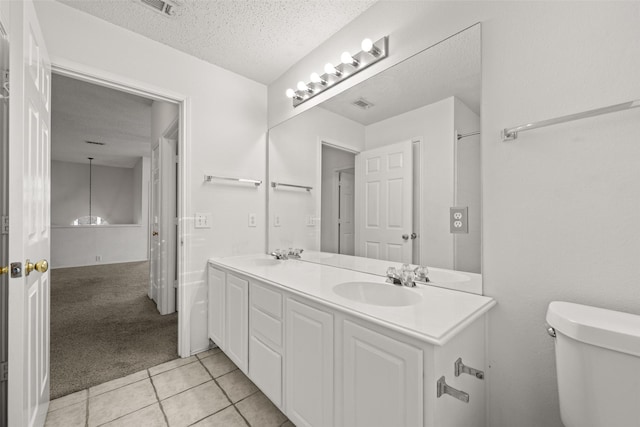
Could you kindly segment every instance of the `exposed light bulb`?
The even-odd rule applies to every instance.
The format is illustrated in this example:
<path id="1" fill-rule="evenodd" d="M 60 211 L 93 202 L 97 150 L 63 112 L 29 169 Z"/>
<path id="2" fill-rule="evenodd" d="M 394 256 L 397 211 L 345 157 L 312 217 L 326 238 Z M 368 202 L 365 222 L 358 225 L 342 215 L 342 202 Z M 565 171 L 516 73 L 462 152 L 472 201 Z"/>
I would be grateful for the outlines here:
<path id="1" fill-rule="evenodd" d="M 326 81 L 322 79 L 318 73 L 315 72 L 310 75 L 310 81 L 314 83 L 319 84 L 326 85 L 327 83 Z"/>
<path id="2" fill-rule="evenodd" d="M 325 73 L 330 74 L 337 75 L 335 76 L 340 76 L 342 73 L 337 69 L 330 63 L 327 63 L 324 68 Z"/>
<path id="3" fill-rule="evenodd" d="M 290 88 L 286 90 L 286 96 L 289 98 L 294 98 L 296 95 L 294 90 Z"/>
<path id="4" fill-rule="evenodd" d="M 374 56 L 379 56 L 381 52 L 380 51 L 377 47 L 375 47 L 371 39 L 367 38 L 366 38 L 362 41 L 361 46 L 362 50 L 369 53 Z"/>
<path id="5" fill-rule="evenodd" d="M 309 92 L 310 90 L 309 88 L 304 81 L 299 81 L 297 84 L 297 89 L 300 91 L 304 91 Z"/>
<path id="6" fill-rule="evenodd" d="M 346 51 L 342 53 L 341 58 L 341 62 L 344 64 L 348 65 L 357 66 L 360 62 L 355 59 L 354 59 L 348 51 Z"/>

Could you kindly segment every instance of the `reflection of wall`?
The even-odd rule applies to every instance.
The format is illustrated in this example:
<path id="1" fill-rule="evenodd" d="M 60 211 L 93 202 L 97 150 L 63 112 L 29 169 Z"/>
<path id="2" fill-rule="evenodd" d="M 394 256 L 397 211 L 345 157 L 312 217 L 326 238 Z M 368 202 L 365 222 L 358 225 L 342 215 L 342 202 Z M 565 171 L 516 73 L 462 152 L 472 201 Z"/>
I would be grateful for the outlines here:
<path id="1" fill-rule="evenodd" d="M 92 170 L 91 201 L 92 215 L 105 218 L 109 224 L 132 224 L 137 215 L 134 211 L 134 191 L 133 168 L 121 168 L 93 165 Z M 74 219 L 89 214 L 89 164 L 52 161 L 51 166 L 51 224 L 56 225 L 70 225 Z"/>
<path id="2" fill-rule="evenodd" d="M 325 252 L 338 253 L 338 228 L 336 223 L 332 219 L 334 213 L 338 208 L 337 203 L 337 196 L 334 192 L 336 184 L 336 171 L 347 168 L 354 168 L 355 162 L 355 154 L 327 146 L 322 146 L 322 176 L 321 183 L 322 187 L 321 210 L 321 245 L 320 249 Z"/>
<path id="3" fill-rule="evenodd" d="M 318 218 L 319 214 L 317 206 L 321 203 L 319 188 L 321 178 L 320 161 L 320 139 L 329 142 L 338 142 L 359 151 L 364 147 L 364 126 L 320 108 L 310 111 L 273 129 L 269 135 L 269 158 L 270 180 L 278 182 L 315 187 L 310 193 L 301 189 L 275 188 L 269 187 L 270 206 L 269 233 L 269 252 L 278 248 L 298 247 L 309 250 L 320 250 L 319 221 L 315 221 L 315 225 L 307 225 L 308 217 Z M 274 227 L 275 215 L 280 217 L 280 227 Z"/>
<path id="4" fill-rule="evenodd" d="M 74 216 L 88 215 L 88 188 L 82 188 L 88 185 L 88 166 L 69 162 L 52 162 L 51 210 L 52 214 L 51 263 L 53 268 L 70 267 L 99 264 L 148 260 L 148 194 L 150 158 L 141 158 L 133 168 L 115 168 L 100 166 L 93 166 L 92 198 L 92 214 L 105 217 L 112 225 L 106 226 L 69 226 L 70 220 L 65 223 L 66 217 Z M 126 222 L 112 222 L 111 218 L 124 218 L 111 213 L 119 211 L 128 212 L 130 220 Z M 114 203 L 107 211 L 103 208 L 109 203 Z M 101 206 L 100 210 L 96 210 L 96 206 Z"/>

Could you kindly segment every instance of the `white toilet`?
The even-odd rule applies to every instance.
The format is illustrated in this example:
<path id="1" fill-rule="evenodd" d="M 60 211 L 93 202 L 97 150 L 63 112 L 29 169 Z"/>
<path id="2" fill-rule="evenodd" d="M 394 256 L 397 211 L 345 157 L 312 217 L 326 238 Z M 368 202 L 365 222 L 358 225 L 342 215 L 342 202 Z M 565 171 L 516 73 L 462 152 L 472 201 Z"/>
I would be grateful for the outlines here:
<path id="1" fill-rule="evenodd" d="M 550 326 L 549 333 L 556 336 L 555 341 L 556 362 L 560 409 L 562 421 L 566 427 L 629 427 L 640 426 L 640 316 L 631 314 L 565 302 L 551 302 L 548 308 L 546 320 Z"/>

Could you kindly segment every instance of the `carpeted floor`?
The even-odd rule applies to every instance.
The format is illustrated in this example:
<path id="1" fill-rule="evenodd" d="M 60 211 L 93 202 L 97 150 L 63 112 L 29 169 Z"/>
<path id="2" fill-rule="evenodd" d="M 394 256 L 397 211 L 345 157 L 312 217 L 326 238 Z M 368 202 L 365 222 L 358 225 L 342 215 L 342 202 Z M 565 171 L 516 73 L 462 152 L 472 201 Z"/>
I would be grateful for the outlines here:
<path id="1" fill-rule="evenodd" d="M 51 271 L 51 353 L 50 362 L 52 399 L 145 369 L 170 360 L 177 358 L 177 313 L 161 316 L 158 312 L 154 302 L 147 297 L 149 274 L 149 262 L 128 263 L 57 269 Z"/>

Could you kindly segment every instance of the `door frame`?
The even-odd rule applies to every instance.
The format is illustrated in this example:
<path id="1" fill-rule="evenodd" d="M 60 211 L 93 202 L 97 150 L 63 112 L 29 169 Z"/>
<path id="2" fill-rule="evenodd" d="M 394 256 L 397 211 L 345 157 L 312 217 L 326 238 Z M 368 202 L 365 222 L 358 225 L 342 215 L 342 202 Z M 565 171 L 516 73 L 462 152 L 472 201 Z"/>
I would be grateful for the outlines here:
<path id="1" fill-rule="evenodd" d="M 344 168 L 335 168 L 332 172 L 332 182 L 331 187 L 333 208 L 331 212 L 331 220 L 332 224 L 337 225 L 336 229 L 337 239 L 337 253 L 342 254 L 340 247 L 341 229 L 339 221 L 340 219 L 340 203 L 341 191 L 340 187 L 341 181 L 340 173 L 349 173 L 346 171 L 352 171 L 351 174 L 354 175 L 354 188 L 355 186 L 355 157 L 353 167 Z M 352 213 L 355 215 L 355 208 Z M 355 222 L 355 217 L 353 219 Z M 354 203 L 355 205 L 355 198 Z"/>
<path id="2" fill-rule="evenodd" d="M 187 303 L 185 283 L 187 272 L 187 264 L 191 258 L 190 249 L 191 238 L 186 229 L 185 221 L 191 206 L 190 187 L 190 175 L 186 172 L 190 169 L 191 137 L 190 127 L 191 107 L 191 101 L 188 96 L 155 86 L 148 83 L 124 77 L 110 72 L 54 57 L 51 61 L 52 73 L 152 99 L 178 104 L 178 150 L 180 154 L 178 160 L 178 222 L 177 248 L 178 260 L 178 347 L 177 352 L 180 357 L 187 357 L 191 355 L 190 322 L 190 312 Z"/>

